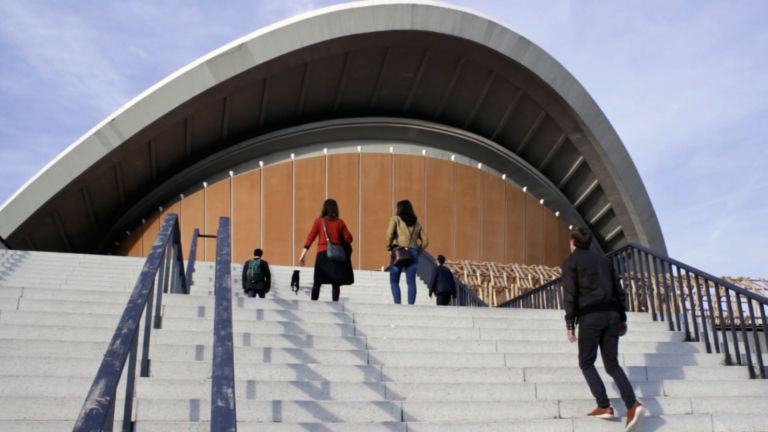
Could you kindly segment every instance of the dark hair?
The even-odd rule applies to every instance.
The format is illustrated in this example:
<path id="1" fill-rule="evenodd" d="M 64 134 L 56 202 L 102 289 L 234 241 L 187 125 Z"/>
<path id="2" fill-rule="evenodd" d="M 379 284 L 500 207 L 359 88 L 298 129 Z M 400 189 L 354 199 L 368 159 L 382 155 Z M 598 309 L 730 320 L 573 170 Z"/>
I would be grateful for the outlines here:
<path id="1" fill-rule="evenodd" d="M 321 212 L 321 217 L 328 217 L 329 220 L 336 220 L 339 216 L 339 211 L 337 202 L 333 199 L 328 198 L 324 201 Z"/>
<path id="2" fill-rule="evenodd" d="M 397 203 L 396 214 L 405 222 L 408 227 L 413 226 L 417 221 L 417 217 L 409 200 L 402 200 Z"/>
<path id="3" fill-rule="evenodd" d="M 259 257 L 260 257 L 264 254 L 263 253 L 262 249 L 258 248 L 254 250 L 254 256 Z"/>
<path id="4" fill-rule="evenodd" d="M 583 227 L 573 227 L 570 232 L 570 237 L 573 241 L 575 247 L 582 249 L 589 249 L 591 242 L 592 238 L 592 234 L 587 228 Z"/>
<path id="5" fill-rule="evenodd" d="M 445 263 L 446 259 L 442 254 L 441 254 L 437 256 L 437 260 L 442 266 Z"/>

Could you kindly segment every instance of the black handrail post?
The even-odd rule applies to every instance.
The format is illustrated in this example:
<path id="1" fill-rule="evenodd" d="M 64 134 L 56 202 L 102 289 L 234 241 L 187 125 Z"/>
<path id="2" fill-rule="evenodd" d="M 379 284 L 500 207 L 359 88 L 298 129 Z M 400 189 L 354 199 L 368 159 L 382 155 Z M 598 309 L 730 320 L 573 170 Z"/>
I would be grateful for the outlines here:
<path id="1" fill-rule="evenodd" d="M 724 319 L 722 299 L 720 293 L 720 289 L 718 284 L 715 284 L 714 287 L 715 291 L 716 299 L 718 306 L 720 325 L 720 330 L 723 341 L 722 345 L 722 349 L 725 353 L 725 363 L 729 365 L 732 364 L 732 359 L 731 357 L 727 339 L 727 331 L 726 324 Z"/>
<path id="2" fill-rule="evenodd" d="M 744 320 L 743 310 L 743 306 L 741 302 L 741 295 L 738 293 L 736 293 L 736 297 L 739 314 L 740 325 L 741 329 L 742 338 L 744 345 L 744 350 L 746 355 L 750 378 L 755 378 L 752 361 L 750 348 Z"/>
<path id="3" fill-rule="evenodd" d="M 662 309 L 663 305 L 660 299 L 660 288 L 658 285 L 658 280 L 656 280 L 656 284 L 653 283 L 657 274 L 651 266 L 651 256 L 648 252 L 644 252 L 645 263 L 648 270 L 648 274 L 649 284 L 651 285 L 652 289 L 653 304 L 658 312 L 658 321 L 664 321 L 664 314 Z M 653 261 L 655 266 L 655 256 Z"/>
<path id="4" fill-rule="evenodd" d="M 680 308 L 678 302 L 677 290 L 675 284 L 675 277 L 674 273 L 673 264 L 665 260 L 664 262 L 668 269 L 669 278 L 670 282 L 670 290 L 672 294 L 672 298 L 674 306 L 674 311 L 676 327 L 677 331 L 681 331 L 680 314 Z"/>
<path id="5" fill-rule="evenodd" d="M 682 279 L 682 272 L 680 266 L 676 266 L 676 269 L 678 284 L 680 291 L 680 300 L 682 311 L 681 311 L 683 318 L 684 327 L 686 335 L 685 341 L 692 341 L 686 305 L 685 286 Z"/>
<path id="6" fill-rule="evenodd" d="M 135 380 L 138 344 L 138 338 L 139 332 L 136 332 L 133 339 L 129 356 L 127 374 L 126 376 L 134 379 L 127 379 L 126 384 L 124 407 L 122 432 L 132 432 L 132 422 L 133 398 L 135 390 Z"/>
<path id="7" fill-rule="evenodd" d="M 715 352 L 720 353 L 718 336 L 717 335 L 716 320 L 714 308 L 714 304 L 712 303 L 711 292 L 708 279 L 704 279 L 704 288 L 707 295 L 707 300 L 709 304 L 710 310 L 710 324 L 711 326 L 713 343 L 715 347 Z M 719 304 L 718 307 L 719 310 Z"/>
<path id="8" fill-rule="evenodd" d="M 156 298 L 154 316 L 154 328 L 158 329 L 162 328 L 162 320 L 161 311 L 163 291 L 164 279 L 165 275 L 161 273 L 158 274 L 158 278 L 155 287 L 155 292 Z M 161 265 L 161 270 L 165 266 Z M 165 259 L 162 260 L 165 261 Z"/>
<path id="9" fill-rule="evenodd" d="M 740 349 L 738 343 L 738 338 L 736 330 L 735 319 L 733 314 L 733 310 L 730 293 L 726 292 L 726 297 L 728 309 L 728 314 L 730 318 L 730 322 L 731 328 L 732 338 L 734 346 L 734 354 L 736 357 L 736 363 L 740 365 L 742 364 Z"/>
<path id="10" fill-rule="evenodd" d="M 199 235 L 199 229 L 195 228 L 193 233 L 193 237 L 190 246 L 190 251 L 187 265 L 185 278 L 187 287 L 187 293 L 191 292 L 191 287 L 193 283 L 193 274 L 195 266 L 196 259 L 196 255 L 197 243 Z"/>
<path id="11" fill-rule="evenodd" d="M 698 321 L 696 317 L 696 298 L 694 297 L 693 284 L 691 280 L 691 275 L 690 271 L 686 270 L 686 279 L 689 296 L 690 306 L 691 320 L 693 325 L 693 329 L 695 337 L 695 341 L 700 341 L 701 336 L 698 327 Z M 698 277 L 694 273 L 694 279 Z"/>
<path id="12" fill-rule="evenodd" d="M 237 424 L 235 391 L 231 293 L 231 243 L 230 220 L 226 217 L 220 217 L 217 235 L 217 240 L 214 295 L 215 295 L 214 345 L 212 367 L 211 410 L 210 431 L 215 432 L 236 432 Z"/>
<path id="13" fill-rule="evenodd" d="M 169 293 L 170 270 L 171 260 L 171 256 L 172 250 L 171 245 L 167 245 L 166 247 L 163 268 L 163 272 L 161 277 L 162 283 L 162 289 L 163 293 Z"/>
<path id="14" fill-rule="evenodd" d="M 760 346 L 760 342 L 758 334 L 758 329 L 756 323 L 754 314 L 754 310 L 751 299 L 747 299 L 748 303 L 749 313 L 751 320 L 752 325 L 752 329 L 755 345 L 755 350 L 756 356 L 758 361 L 759 371 L 761 378 L 766 378 L 766 375 L 762 356 L 762 352 Z"/>
<path id="15" fill-rule="evenodd" d="M 711 345 L 707 327 L 706 317 L 706 313 L 704 307 L 704 299 L 701 293 L 701 285 L 699 281 L 699 276 L 695 274 L 694 279 L 696 289 L 696 293 L 699 305 L 699 311 L 701 322 L 701 328 L 705 342 L 706 348 L 708 353 L 712 353 Z"/>
<path id="16" fill-rule="evenodd" d="M 763 331 L 765 341 L 765 345 L 768 353 L 768 320 L 766 316 L 766 311 L 765 304 L 761 303 L 760 308 L 762 317 Z"/>
<path id="17" fill-rule="evenodd" d="M 642 289 L 641 291 L 641 282 L 639 279 L 639 271 L 637 267 L 635 250 L 631 249 L 628 254 L 629 256 L 629 262 L 630 270 L 632 274 L 632 278 L 636 300 L 636 305 L 637 309 L 634 311 L 643 312 L 648 312 L 649 309 L 646 304 L 644 311 L 641 304 Z"/>
<path id="18" fill-rule="evenodd" d="M 145 308 L 144 317 L 144 323 L 141 362 L 140 377 L 149 377 L 149 356 L 150 336 L 153 325 L 153 316 L 154 290 L 157 289 L 155 281 L 153 279 L 149 293 Z"/>
<path id="19" fill-rule="evenodd" d="M 654 264 L 654 270 L 656 274 L 655 279 L 661 295 L 662 296 L 665 309 L 666 309 L 667 321 L 669 321 L 669 330 L 674 331 L 671 309 L 669 301 L 669 288 L 666 280 L 665 265 L 664 261 L 656 257 L 655 256 L 653 260 Z M 661 276 L 662 285 L 659 285 L 659 276 Z M 661 269 L 661 275 L 659 273 L 659 266 Z"/>

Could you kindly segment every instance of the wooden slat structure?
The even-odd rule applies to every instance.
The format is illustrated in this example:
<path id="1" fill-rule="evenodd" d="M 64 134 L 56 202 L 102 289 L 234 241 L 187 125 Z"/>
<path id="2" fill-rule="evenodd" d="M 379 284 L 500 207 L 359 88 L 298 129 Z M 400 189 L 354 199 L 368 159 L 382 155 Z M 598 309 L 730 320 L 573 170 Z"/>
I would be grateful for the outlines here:
<path id="1" fill-rule="evenodd" d="M 505 264 L 490 262 L 479 262 L 463 260 L 459 261 L 446 261 L 446 265 L 454 274 L 458 278 L 490 306 L 493 307 L 561 276 L 561 271 L 559 267 L 551 267 L 543 265 Z"/>

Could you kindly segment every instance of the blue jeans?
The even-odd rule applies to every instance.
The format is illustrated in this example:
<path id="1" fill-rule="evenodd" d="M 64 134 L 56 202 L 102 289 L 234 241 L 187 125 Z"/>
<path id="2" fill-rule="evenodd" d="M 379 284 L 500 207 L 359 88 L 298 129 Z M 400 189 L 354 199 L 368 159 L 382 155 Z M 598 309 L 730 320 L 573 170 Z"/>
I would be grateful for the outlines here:
<path id="1" fill-rule="evenodd" d="M 403 270 L 405 270 L 406 277 L 406 281 L 408 288 L 408 304 L 415 304 L 416 294 L 416 287 L 415 278 L 418 265 L 418 250 L 410 247 L 409 254 L 411 258 L 407 265 L 390 266 L 390 282 L 394 303 L 399 305 L 401 302 L 401 293 L 399 284 L 400 276 Z"/>

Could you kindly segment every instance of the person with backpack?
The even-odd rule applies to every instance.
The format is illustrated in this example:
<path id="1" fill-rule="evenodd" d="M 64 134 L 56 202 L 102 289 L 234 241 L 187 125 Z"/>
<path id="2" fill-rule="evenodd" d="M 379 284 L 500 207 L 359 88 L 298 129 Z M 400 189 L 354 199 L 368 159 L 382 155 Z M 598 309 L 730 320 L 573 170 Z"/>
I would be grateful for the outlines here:
<path id="1" fill-rule="evenodd" d="M 250 259 L 243 264 L 242 283 L 243 290 L 249 298 L 257 295 L 261 298 L 265 298 L 266 293 L 270 291 L 271 285 L 271 275 L 268 263 L 262 259 L 263 251 L 258 248 L 254 250 L 254 258 Z"/>

